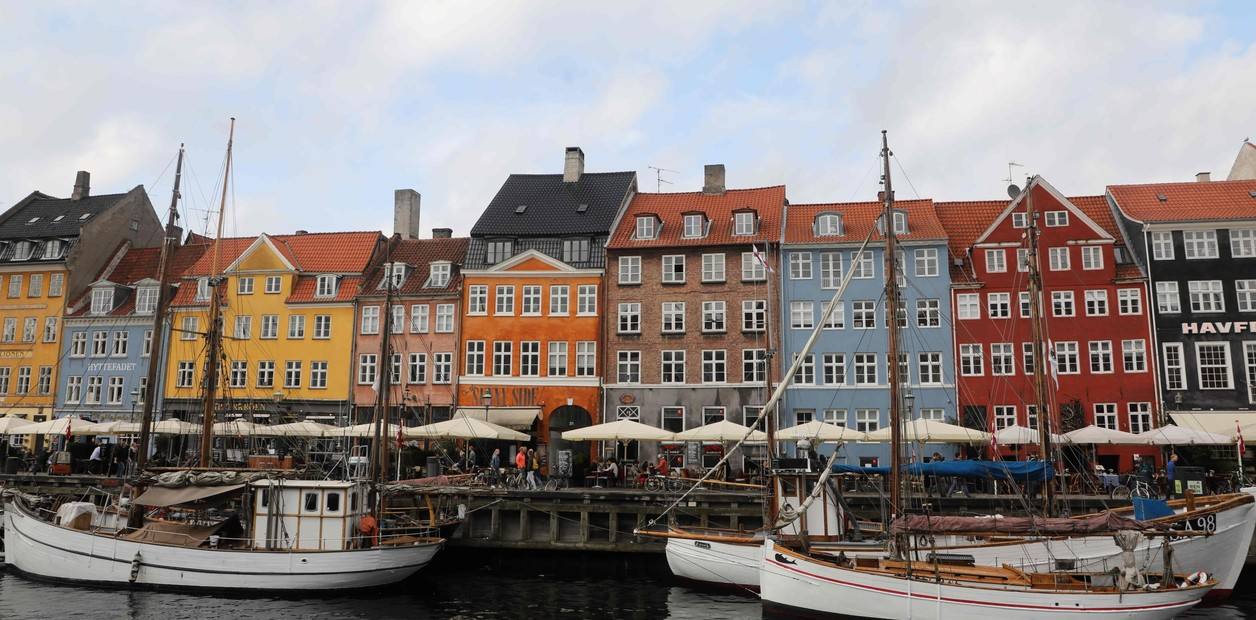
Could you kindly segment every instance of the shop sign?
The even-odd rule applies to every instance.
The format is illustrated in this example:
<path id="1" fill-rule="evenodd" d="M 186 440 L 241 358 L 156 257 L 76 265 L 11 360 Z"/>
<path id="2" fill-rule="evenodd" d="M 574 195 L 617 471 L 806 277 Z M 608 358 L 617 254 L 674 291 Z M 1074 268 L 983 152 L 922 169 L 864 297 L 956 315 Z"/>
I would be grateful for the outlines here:
<path id="1" fill-rule="evenodd" d="M 1181 330 L 1183 335 L 1206 334 L 1225 334 L 1256 333 L 1256 321 L 1213 321 L 1211 322 L 1185 322 L 1181 324 Z"/>

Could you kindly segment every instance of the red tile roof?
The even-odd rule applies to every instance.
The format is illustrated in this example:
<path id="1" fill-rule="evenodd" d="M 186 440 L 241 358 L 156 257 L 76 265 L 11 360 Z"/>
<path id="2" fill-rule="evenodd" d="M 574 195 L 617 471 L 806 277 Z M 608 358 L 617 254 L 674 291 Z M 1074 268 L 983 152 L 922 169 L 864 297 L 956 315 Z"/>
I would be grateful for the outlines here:
<path id="1" fill-rule="evenodd" d="M 130 248 L 126 252 L 111 269 L 107 267 L 97 279 L 111 282 L 122 285 L 132 286 L 145 279 L 158 279 L 161 247 L 154 248 Z M 170 266 L 170 278 L 172 283 L 176 282 L 190 265 L 199 259 L 207 247 L 203 245 L 186 245 L 177 247 Z M 128 316 L 134 311 L 134 293 L 127 300 L 108 314 L 108 316 Z M 81 305 L 76 311 L 71 312 L 69 316 L 82 316 L 87 314 L 90 305 L 85 302 L 90 298 L 90 291 L 71 304 L 71 308 Z"/>
<path id="2" fill-rule="evenodd" d="M 851 203 L 809 204 L 789 205 L 787 209 L 787 221 L 785 233 L 785 243 L 860 243 L 876 228 L 877 219 L 882 215 L 884 207 L 882 202 L 857 202 Z M 921 240 L 942 240 L 947 235 L 939 220 L 931 199 L 895 201 L 895 208 L 908 211 L 908 234 L 897 236 L 902 241 Z M 843 235 L 818 237 L 814 233 L 814 223 L 816 216 L 822 213 L 837 213 L 842 215 Z M 873 240 L 880 240 L 884 237 L 878 232 L 873 235 Z"/>
<path id="3" fill-rule="evenodd" d="M 302 303 L 338 303 L 352 301 L 357 294 L 363 279 L 359 276 L 347 276 L 340 278 L 335 298 L 324 297 L 320 298 L 315 297 L 317 282 L 317 276 L 309 275 L 296 278 L 291 294 L 284 302 L 289 304 Z"/>
<path id="4" fill-rule="evenodd" d="M 1108 186 L 1107 190 L 1123 213 L 1131 219 L 1146 223 L 1169 222 L 1191 222 L 1249 220 L 1256 219 L 1256 180 L 1239 180 L 1235 181 L 1190 182 Z M 1164 196 L 1165 200 L 1161 201 L 1158 196 Z"/>
<path id="5" fill-rule="evenodd" d="M 331 232 L 288 235 L 271 235 L 270 239 L 281 254 L 299 271 L 307 273 L 362 273 L 367 267 L 381 234 L 377 232 Z M 222 238 L 218 243 L 219 248 L 218 269 L 224 269 L 238 259 L 259 237 Z M 206 276 L 212 273 L 214 243 L 210 242 L 206 251 L 185 274 L 190 277 Z"/>
<path id="6" fill-rule="evenodd" d="M 631 201 L 608 243 L 609 249 L 727 245 L 739 245 L 776 242 L 779 237 L 782 213 L 786 200 L 785 185 L 748 189 L 730 189 L 721 194 L 709 194 L 701 192 L 671 193 L 639 193 Z M 759 218 L 759 228 L 754 235 L 733 236 L 733 213 L 747 209 L 755 210 Z M 700 238 L 682 238 L 684 213 L 703 212 L 709 221 L 708 235 Z M 657 215 L 663 223 L 657 239 L 639 240 L 634 238 L 637 215 Z"/>
<path id="7" fill-rule="evenodd" d="M 461 281 L 460 266 L 464 260 L 469 242 L 468 238 L 422 239 L 403 240 L 399 238 L 392 238 L 388 258 L 394 262 L 402 262 L 411 267 L 412 271 L 403 283 L 397 294 L 406 295 L 422 294 L 427 295 L 457 291 Z M 450 280 L 446 286 L 441 288 L 425 288 L 424 286 L 430 274 L 430 263 L 444 261 L 452 263 Z M 384 295 L 379 286 L 383 277 L 382 256 L 380 262 L 368 273 L 362 295 Z"/>

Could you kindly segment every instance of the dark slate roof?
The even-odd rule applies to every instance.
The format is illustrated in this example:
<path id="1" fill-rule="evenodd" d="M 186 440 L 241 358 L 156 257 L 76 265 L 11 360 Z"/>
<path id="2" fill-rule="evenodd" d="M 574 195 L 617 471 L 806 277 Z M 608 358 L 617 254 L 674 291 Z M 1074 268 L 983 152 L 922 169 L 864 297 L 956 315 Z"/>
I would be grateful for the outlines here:
<path id="1" fill-rule="evenodd" d="M 72 238 L 78 236 L 82 225 L 95 216 L 107 210 L 125 197 L 127 193 L 90 196 L 77 200 L 57 198 L 37 192 L 4 215 L 4 219 L 0 221 L 0 239 L 38 239 L 64 237 Z M 37 217 L 37 221 L 29 222 Z"/>
<path id="2" fill-rule="evenodd" d="M 636 173 L 630 172 L 584 173 L 577 183 L 564 183 L 562 174 L 513 174 L 509 176 L 472 229 L 471 237 L 510 236 L 606 235 L 613 224 L 619 209 L 634 186 Z M 516 212 L 521 205 L 527 205 L 523 213 Z M 580 205 L 588 205 L 581 213 Z"/>

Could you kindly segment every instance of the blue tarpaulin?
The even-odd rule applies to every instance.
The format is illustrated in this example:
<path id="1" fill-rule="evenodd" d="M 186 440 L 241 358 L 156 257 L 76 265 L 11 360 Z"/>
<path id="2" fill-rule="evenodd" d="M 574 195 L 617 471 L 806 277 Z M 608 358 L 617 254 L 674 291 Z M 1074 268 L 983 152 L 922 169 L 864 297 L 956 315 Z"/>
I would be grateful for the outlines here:
<path id="1" fill-rule="evenodd" d="M 905 468 L 910 475 L 931 475 L 935 476 L 1026 481 L 1040 481 L 1052 479 L 1054 472 L 1050 464 L 1042 461 L 1000 461 L 965 460 L 961 461 L 944 461 L 910 465 Z M 862 467 L 850 465 L 836 464 L 833 468 L 833 473 L 857 473 L 889 475 L 889 467 Z"/>
<path id="2" fill-rule="evenodd" d="M 1132 501 L 1134 512 L 1134 518 L 1139 521 L 1150 520 L 1175 514 L 1173 510 L 1165 500 L 1133 497 Z"/>

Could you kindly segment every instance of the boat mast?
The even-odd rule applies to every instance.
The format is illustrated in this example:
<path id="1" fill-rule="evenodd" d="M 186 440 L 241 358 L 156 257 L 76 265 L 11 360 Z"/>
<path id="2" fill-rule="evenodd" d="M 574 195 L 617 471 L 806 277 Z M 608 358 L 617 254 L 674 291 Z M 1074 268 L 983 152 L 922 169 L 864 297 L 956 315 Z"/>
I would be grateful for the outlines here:
<path id="1" fill-rule="evenodd" d="M 1034 205 L 1032 193 L 1033 185 L 1032 180 L 1025 189 L 1028 250 L 1027 256 L 1028 284 L 1030 299 L 1030 315 L 1032 334 L 1032 343 L 1034 394 L 1035 405 L 1038 411 L 1038 428 L 1042 458 L 1045 464 L 1052 463 L 1051 440 L 1051 411 L 1045 379 L 1044 366 L 1047 360 L 1044 349 L 1045 328 L 1040 305 L 1042 290 L 1041 273 L 1039 263 L 1037 213 Z M 1049 484 L 1043 484 L 1044 515 L 1051 516 L 1053 509 L 1053 487 Z"/>
<path id="2" fill-rule="evenodd" d="M 771 345 L 773 341 L 772 325 L 774 318 L 770 313 L 770 309 L 774 300 L 771 285 L 773 278 L 768 276 L 766 287 L 767 292 L 764 311 L 766 319 L 765 328 L 767 341 L 764 360 L 765 388 L 766 393 L 772 395 L 772 386 L 771 373 L 776 352 Z M 765 523 L 775 523 L 778 516 L 778 489 L 779 479 L 773 475 L 765 479 L 769 487 L 768 498 L 765 502 Z M 764 419 L 766 435 L 766 453 L 768 468 L 772 465 L 777 450 L 775 437 L 777 416 L 771 411 Z M 768 267 L 767 262 L 770 250 L 770 242 L 765 241 L 764 248 L 765 273 Z"/>
<path id="3" fill-rule="evenodd" d="M 216 237 L 212 249 L 211 275 L 208 282 L 210 293 L 209 321 L 205 335 L 208 346 L 208 354 L 206 362 L 204 381 L 205 390 L 200 458 L 200 467 L 209 467 L 211 463 L 214 415 L 216 403 L 217 382 L 222 345 L 221 314 L 221 296 L 218 286 L 221 282 L 221 275 L 219 269 L 220 247 L 223 232 L 225 209 L 231 172 L 233 139 L 235 118 L 231 117 L 230 124 Z"/>
<path id="4" fill-rule="evenodd" d="M 374 434 L 376 460 L 373 473 L 377 483 L 383 484 L 389 479 L 388 470 L 388 459 L 387 432 L 389 416 L 389 401 L 392 364 L 389 337 L 392 325 L 391 299 L 393 287 L 391 259 L 392 238 L 384 240 L 384 267 L 385 297 L 380 325 L 381 342 L 380 347 L 380 359 L 377 378 L 379 387 L 374 418 Z"/>
<path id="5" fill-rule="evenodd" d="M 890 396 L 889 420 L 891 425 L 890 479 L 891 483 L 890 500 L 891 522 L 901 514 L 901 444 L 902 436 L 901 387 L 899 381 L 898 324 L 899 291 L 897 284 L 897 242 L 894 224 L 894 197 L 889 159 L 891 153 L 888 147 L 887 131 L 883 130 L 881 155 L 884 169 L 883 179 L 884 183 L 883 197 L 884 209 L 882 220 L 886 242 L 884 251 L 886 308 L 887 314 L 888 345 L 887 374 Z M 905 550 L 902 545 L 894 544 L 894 553 L 901 558 Z"/>
<path id="6" fill-rule="evenodd" d="M 178 153 L 171 200 L 160 255 L 158 269 L 158 297 L 153 319 L 153 326 L 151 334 L 150 361 L 147 371 L 140 431 L 138 442 L 136 473 L 142 472 L 147 464 L 149 444 L 155 404 L 158 393 L 158 382 L 162 376 L 159 364 L 162 359 L 161 354 L 164 349 L 164 325 L 170 299 L 168 279 L 169 264 L 178 244 L 179 231 L 177 227 L 178 213 L 177 209 L 180 193 L 181 174 L 184 155 L 184 145 L 180 144 Z"/>

